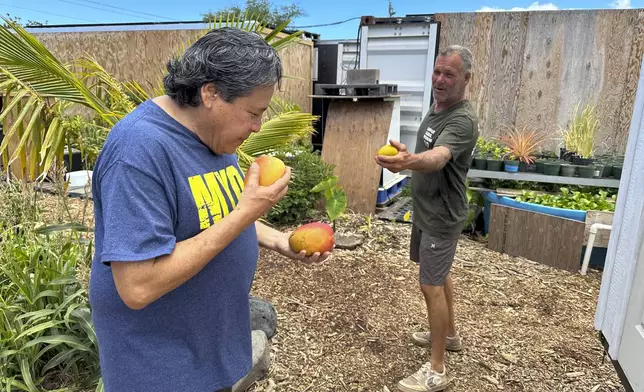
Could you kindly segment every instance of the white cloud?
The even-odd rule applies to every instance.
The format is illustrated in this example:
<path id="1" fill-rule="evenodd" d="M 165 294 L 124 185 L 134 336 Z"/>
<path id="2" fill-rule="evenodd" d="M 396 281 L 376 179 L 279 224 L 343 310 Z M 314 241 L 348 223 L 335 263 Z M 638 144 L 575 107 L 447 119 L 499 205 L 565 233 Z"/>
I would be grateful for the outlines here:
<path id="1" fill-rule="evenodd" d="M 526 7 L 513 7 L 510 9 L 503 9 L 495 7 L 484 6 L 477 10 L 477 12 L 493 12 L 516 11 L 542 11 L 559 10 L 559 7 L 553 3 L 547 3 L 541 4 L 537 1 Z M 625 2 L 630 3 L 630 0 L 614 0 L 617 2 Z"/>
<path id="2" fill-rule="evenodd" d="M 611 2 L 611 6 L 612 8 L 621 9 L 628 9 L 632 8 L 630 0 L 614 0 L 612 4 Z"/>

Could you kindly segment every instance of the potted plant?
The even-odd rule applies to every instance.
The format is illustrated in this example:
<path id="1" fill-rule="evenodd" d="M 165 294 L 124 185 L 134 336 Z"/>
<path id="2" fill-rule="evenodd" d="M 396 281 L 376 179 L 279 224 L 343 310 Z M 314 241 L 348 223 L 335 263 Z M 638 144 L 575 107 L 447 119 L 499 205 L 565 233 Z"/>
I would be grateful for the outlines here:
<path id="1" fill-rule="evenodd" d="M 548 161 L 544 162 L 544 175 L 557 176 L 559 175 L 562 163 L 562 161 L 560 160 L 551 160 L 553 161 Z"/>
<path id="2" fill-rule="evenodd" d="M 504 151 L 501 146 L 494 145 L 490 150 L 486 159 L 487 170 L 494 171 L 501 171 L 503 166 L 503 161 Z"/>
<path id="3" fill-rule="evenodd" d="M 476 144 L 475 155 L 473 161 L 474 167 L 479 170 L 486 170 L 487 166 L 487 162 L 486 158 L 490 148 L 488 144 L 483 137 L 479 137 Z"/>
<path id="4" fill-rule="evenodd" d="M 555 151 L 545 151 L 541 150 L 539 154 L 535 155 L 538 157 L 535 160 L 535 171 L 538 173 L 543 174 L 544 172 L 544 163 L 550 161 L 552 161 L 559 158 Z"/>
<path id="5" fill-rule="evenodd" d="M 574 177 L 576 173 L 578 167 L 579 166 L 571 163 L 566 162 L 561 164 L 560 171 L 560 175 L 563 176 L 570 177 Z"/>
<path id="6" fill-rule="evenodd" d="M 612 171 L 611 169 L 612 175 L 615 179 L 619 179 L 621 178 L 622 168 L 623 163 L 621 162 L 619 162 L 612 165 Z"/>
<path id="7" fill-rule="evenodd" d="M 505 156 L 504 161 L 504 170 L 507 172 L 515 172 L 519 171 L 519 165 L 520 161 L 519 160 L 514 154 L 510 153 Z"/>
<path id="8" fill-rule="evenodd" d="M 588 103 L 580 113 L 580 107 L 578 103 L 574 108 L 571 121 L 569 123 L 567 128 L 563 131 L 565 148 L 569 151 L 575 152 L 571 160 L 573 164 L 578 166 L 577 170 L 580 177 L 591 178 L 596 174 L 596 168 L 592 166 L 595 149 L 595 137 L 598 129 L 599 123 L 595 115 L 594 106 Z"/>
<path id="9" fill-rule="evenodd" d="M 506 146 L 511 156 L 517 161 L 518 171 L 524 172 L 531 171 L 536 159 L 535 155 L 545 140 L 544 134 L 534 129 L 511 127 L 504 136 L 499 137 L 500 142 Z M 528 171 L 528 165 L 532 168 Z"/>

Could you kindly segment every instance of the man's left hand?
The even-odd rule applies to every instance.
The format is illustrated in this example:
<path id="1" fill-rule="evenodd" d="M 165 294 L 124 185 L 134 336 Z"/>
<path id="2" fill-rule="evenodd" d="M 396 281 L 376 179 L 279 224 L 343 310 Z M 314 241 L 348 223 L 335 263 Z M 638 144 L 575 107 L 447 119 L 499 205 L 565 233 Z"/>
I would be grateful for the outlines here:
<path id="1" fill-rule="evenodd" d="M 289 258 L 307 263 L 312 263 L 321 262 L 325 260 L 330 256 L 330 252 L 325 252 L 321 254 L 317 252 L 309 256 L 306 256 L 306 251 L 301 251 L 300 253 L 296 253 L 291 250 L 289 242 L 289 238 L 292 232 L 286 233 L 281 233 L 276 240 L 275 245 L 275 250 L 279 253 Z"/>
<path id="2" fill-rule="evenodd" d="M 387 169 L 394 173 L 398 173 L 399 172 L 410 168 L 410 166 L 415 159 L 414 154 L 409 153 L 406 146 L 403 144 L 391 139 L 390 144 L 398 149 L 398 153 L 394 156 L 384 156 L 380 155 L 375 157 L 376 163 L 382 167 Z"/>

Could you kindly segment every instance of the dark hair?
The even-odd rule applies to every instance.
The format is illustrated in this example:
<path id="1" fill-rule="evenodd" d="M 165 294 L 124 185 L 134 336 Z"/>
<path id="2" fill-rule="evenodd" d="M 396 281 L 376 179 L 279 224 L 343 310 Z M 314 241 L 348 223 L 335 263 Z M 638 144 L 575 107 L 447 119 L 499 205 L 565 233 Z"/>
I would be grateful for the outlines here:
<path id="1" fill-rule="evenodd" d="M 167 63 L 168 74 L 164 78 L 165 93 L 182 106 L 199 106 L 201 102 L 200 91 L 202 85 L 213 82 L 220 96 L 229 103 L 241 96 L 249 96 L 256 87 L 272 85 L 281 81 L 282 75 L 282 63 L 277 53 L 260 35 L 235 28 L 225 27 L 210 31 L 188 48 L 183 55 L 174 57 Z"/>

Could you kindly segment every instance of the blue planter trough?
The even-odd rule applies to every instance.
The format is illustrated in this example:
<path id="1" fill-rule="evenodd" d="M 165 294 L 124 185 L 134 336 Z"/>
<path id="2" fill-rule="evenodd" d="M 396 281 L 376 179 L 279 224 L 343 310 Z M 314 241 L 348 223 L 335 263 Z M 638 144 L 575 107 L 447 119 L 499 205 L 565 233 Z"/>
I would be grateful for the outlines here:
<path id="1" fill-rule="evenodd" d="M 498 196 L 496 192 L 488 191 L 483 191 L 482 195 L 484 199 L 484 234 L 487 234 L 489 230 L 490 210 L 492 204 L 496 204 L 534 212 L 546 214 L 582 222 L 586 222 L 586 211 L 565 209 L 554 207 L 545 206 L 537 204 L 517 201 L 511 198 L 503 196 Z"/>

